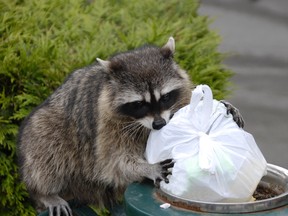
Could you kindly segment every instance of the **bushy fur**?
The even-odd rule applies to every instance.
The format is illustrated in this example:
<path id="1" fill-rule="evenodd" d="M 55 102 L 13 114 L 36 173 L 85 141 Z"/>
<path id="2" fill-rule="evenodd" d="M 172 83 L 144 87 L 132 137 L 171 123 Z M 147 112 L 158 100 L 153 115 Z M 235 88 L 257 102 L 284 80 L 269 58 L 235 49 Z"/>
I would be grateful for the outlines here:
<path id="1" fill-rule="evenodd" d="M 150 166 L 144 158 L 144 154 L 147 138 L 152 127 L 146 126 L 155 121 L 156 117 L 167 123 L 172 115 L 180 108 L 189 103 L 191 95 L 191 84 L 187 75 L 173 60 L 174 40 L 170 39 L 167 44 L 161 48 L 153 46 L 145 46 L 141 48 L 113 56 L 107 61 L 100 60 L 97 64 L 74 71 L 59 88 L 42 104 L 35 109 L 24 121 L 21 126 L 18 141 L 21 175 L 32 197 L 51 212 L 57 211 L 69 215 L 71 211 L 65 199 L 73 198 L 83 203 L 89 203 L 103 207 L 107 207 L 121 196 L 128 184 L 148 178 L 156 181 L 166 179 L 169 167 L 173 166 L 172 160 Z M 135 99 L 141 97 L 139 101 L 145 101 L 144 106 L 152 110 L 140 118 L 138 113 L 130 114 L 129 110 L 138 109 Z M 167 102 L 167 97 L 163 98 L 162 94 L 172 91 L 174 95 L 168 95 L 169 104 Z M 178 97 L 172 100 L 169 96 Z M 167 104 L 162 106 L 159 101 Z M 152 103 L 158 104 L 152 107 Z"/>

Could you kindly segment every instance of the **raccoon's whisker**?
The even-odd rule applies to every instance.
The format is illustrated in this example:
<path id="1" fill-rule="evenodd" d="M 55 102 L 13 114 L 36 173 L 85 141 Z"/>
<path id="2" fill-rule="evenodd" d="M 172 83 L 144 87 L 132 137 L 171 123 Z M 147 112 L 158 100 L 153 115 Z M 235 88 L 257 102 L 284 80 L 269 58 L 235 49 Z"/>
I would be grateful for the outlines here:
<path id="1" fill-rule="evenodd" d="M 132 128 L 133 128 L 138 125 L 138 123 L 134 121 L 131 121 L 123 123 L 121 125 L 121 130 L 126 130 Z"/>
<path id="2" fill-rule="evenodd" d="M 143 126 L 136 122 L 130 122 L 132 123 L 128 124 L 122 128 L 121 127 L 121 132 L 123 132 L 122 135 L 125 136 L 129 136 L 127 135 L 131 136 L 136 133 L 139 127 L 141 127 Z"/>
<path id="3" fill-rule="evenodd" d="M 133 137 L 135 137 L 135 141 L 137 142 L 141 142 L 139 141 L 144 139 L 142 138 L 145 138 L 145 135 L 148 134 L 144 132 L 148 129 L 143 126 L 144 125 L 139 124 L 139 125 L 135 130 L 133 134 Z M 145 141 L 146 143 L 146 140 Z"/>
<path id="4" fill-rule="evenodd" d="M 150 130 L 144 127 L 141 127 L 139 130 L 141 131 L 139 133 L 136 141 L 139 142 L 142 140 L 143 140 L 147 141 L 149 133 Z"/>
<path id="5" fill-rule="evenodd" d="M 126 131 L 128 128 L 128 130 L 132 128 L 136 128 L 134 127 L 138 125 L 138 123 L 134 121 L 128 121 L 130 122 L 126 122 L 119 125 L 121 128 L 120 127 L 121 131 L 125 131 L 124 130 Z"/>
<path id="6" fill-rule="evenodd" d="M 129 127 L 124 130 L 121 130 L 122 137 L 125 137 L 130 136 L 133 131 L 133 130 L 132 126 Z"/>
<path id="7" fill-rule="evenodd" d="M 143 128 L 142 127 L 138 129 L 137 136 L 135 138 L 135 142 L 138 143 L 139 143 L 139 142 L 142 138 Z"/>
<path id="8" fill-rule="evenodd" d="M 136 141 L 139 135 L 139 129 L 140 131 L 143 126 L 139 124 L 137 125 L 136 125 L 135 129 L 131 130 L 132 133 L 128 134 L 132 137 L 136 137 Z"/>

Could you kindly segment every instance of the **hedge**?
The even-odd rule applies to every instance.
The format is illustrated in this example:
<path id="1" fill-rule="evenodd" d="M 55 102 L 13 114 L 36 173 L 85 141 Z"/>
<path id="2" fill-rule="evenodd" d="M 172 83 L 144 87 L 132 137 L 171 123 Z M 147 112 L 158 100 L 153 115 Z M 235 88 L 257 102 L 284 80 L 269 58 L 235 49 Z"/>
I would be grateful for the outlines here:
<path id="1" fill-rule="evenodd" d="M 18 171 L 15 140 L 17 135 L 19 125 L 24 118 L 32 109 L 43 101 L 54 89 L 58 87 L 67 75 L 74 70 L 92 63 L 96 57 L 104 59 L 116 52 L 129 50 L 144 44 L 155 44 L 160 46 L 166 43 L 169 36 L 173 36 L 176 41 L 176 60 L 190 75 L 195 84 L 201 83 L 210 85 L 217 99 L 224 98 L 228 93 L 229 79 L 232 73 L 221 64 L 223 57 L 217 50 L 220 40 L 219 36 L 207 28 L 210 22 L 208 18 L 197 14 L 199 3 L 191 0 L 90 0 L 0 0 L 0 128 L 0 215 L 34 215 L 35 211 L 32 207 L 24 185 L 20 183 Z"/>

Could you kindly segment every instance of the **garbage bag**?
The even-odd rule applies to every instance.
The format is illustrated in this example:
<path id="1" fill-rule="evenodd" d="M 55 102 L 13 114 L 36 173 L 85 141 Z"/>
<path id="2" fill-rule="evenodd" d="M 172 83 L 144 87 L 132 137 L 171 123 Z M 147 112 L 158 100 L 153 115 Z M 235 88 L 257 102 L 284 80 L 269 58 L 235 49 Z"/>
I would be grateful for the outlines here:
<path id="1" fill-rule="evenodd" d="M 175 159 L 175 164 L 172 170 L 172 175 L 168 176 L 170 183 L 161 182 L 160 186 L 162 190 L 181 198 L 192 200 L 211 202 L 245 202 L 250 200 L 255 190 L 261 179 L 266 173 L 267 162 L 257 145 L 252 135 L 246 132 L 235 123 L 231 114 L 227 114 L 227 110 L 223 103 L 213 99 L 212 90 L 206 85 L 198 85 L 192 93 L 191 103 L 176 112 L 170 122 L 160 130 L 153 130 L 150 134 L 147 143 L 145 154 L 147 161 L 152 164 L 171 158 Z"/>

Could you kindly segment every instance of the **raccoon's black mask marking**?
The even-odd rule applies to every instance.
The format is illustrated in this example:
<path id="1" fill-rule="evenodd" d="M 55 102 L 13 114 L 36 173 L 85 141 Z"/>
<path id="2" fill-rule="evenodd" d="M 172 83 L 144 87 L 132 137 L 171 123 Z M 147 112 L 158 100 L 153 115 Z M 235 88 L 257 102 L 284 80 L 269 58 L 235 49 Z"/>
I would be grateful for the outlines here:
<path id="1" fill-rule="evenodd" d="M 179 97 L 180 91 L 179 89 L 175 89 L 161 96 L 159 100 L 157 101 L 155 96 L 153 92 L 151 90 L 150 92 L 151 98 L 151 102 L 148 102 L 144 100 L 140 101 L 135 101 L 124 104 L 120 106 L 118 111 L 120 114 L 132 117 L 136 119 L 139 119 L 148 116 L 159 116 L 161 112 L 167 110 L 173 106 Z"/>

